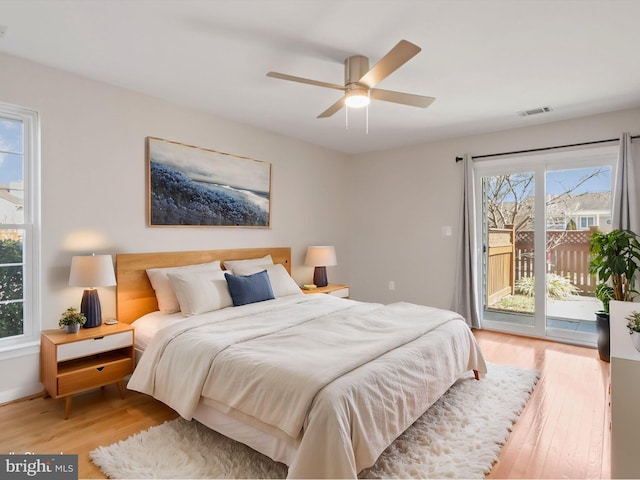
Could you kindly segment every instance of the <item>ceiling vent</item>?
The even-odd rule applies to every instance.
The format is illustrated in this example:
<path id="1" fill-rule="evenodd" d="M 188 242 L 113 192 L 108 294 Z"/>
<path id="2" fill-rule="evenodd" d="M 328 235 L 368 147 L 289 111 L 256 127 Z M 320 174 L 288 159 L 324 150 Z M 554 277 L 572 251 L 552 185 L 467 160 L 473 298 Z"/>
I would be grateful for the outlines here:
<path id="1" fill-rule="evenodd" d="M 553 110 L 548 106 L 544 106 L 546 107 L 541 107 L 524 111 L 522 111 L 518 112 L 518 115 L 524 117 L 534 115 L 551 112 Z"/>

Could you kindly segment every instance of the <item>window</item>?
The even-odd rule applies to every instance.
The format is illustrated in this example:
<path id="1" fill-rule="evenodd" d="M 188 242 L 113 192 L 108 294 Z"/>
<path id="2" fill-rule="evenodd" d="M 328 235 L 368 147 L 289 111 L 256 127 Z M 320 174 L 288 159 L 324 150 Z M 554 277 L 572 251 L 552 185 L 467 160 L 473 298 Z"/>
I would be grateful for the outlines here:
<path id="1" fill-rule="evenodd" d="M 595 225 L 595 217 L 591 216 L 587 217 L 581 217 L 580 220 L 580 229 L 583 230 L 588 230 L 591 226 Z"/>
<path id="2" fill-rule="evenodd" d="M 482 246 L 482 254 L 478 256 L 477 270 L 482 291 L 480 314 L 483 327 L 520 334 L 545 337 L 587 345 L 596 344 L 595 312 L 603 308 L 594 294 L 594 285 L 588 273 L 589 227 L 611 216 L 611 197 L 618 147 L 599 147 L 588 148 L 479 161 L 474 163 L 476 193 L 477 243 Z"/>
<path id="3" fill-rule="evenodd" d="M 39 125 L 37 112 L 18 107 L 0 103 L 0 353 L 14 351 L 18 348 L 37 344 L 40 327 L 39 296 L 39 219 Z"/>

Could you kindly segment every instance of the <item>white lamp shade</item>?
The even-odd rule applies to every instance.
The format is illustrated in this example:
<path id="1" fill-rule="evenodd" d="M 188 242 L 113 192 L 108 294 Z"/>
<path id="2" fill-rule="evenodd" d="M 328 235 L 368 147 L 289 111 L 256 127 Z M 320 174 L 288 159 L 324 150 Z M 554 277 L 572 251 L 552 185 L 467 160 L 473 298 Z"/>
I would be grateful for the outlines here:
<path id="1" fill-rule="evenodd" d="M 100 287 L 116 285 L 113 263 L 111 255 L 91 255 L 89 256 L 76 256 L 72 257 L 69 285 L 76 287 Z"/>
<path id="2" fill-rule="evenodd" d="M 337 259 L 335 249 L 333 246 L 308 246 L 305 259 L 305 265 L 316 266 L 332 266 L 337 265 Z"/>

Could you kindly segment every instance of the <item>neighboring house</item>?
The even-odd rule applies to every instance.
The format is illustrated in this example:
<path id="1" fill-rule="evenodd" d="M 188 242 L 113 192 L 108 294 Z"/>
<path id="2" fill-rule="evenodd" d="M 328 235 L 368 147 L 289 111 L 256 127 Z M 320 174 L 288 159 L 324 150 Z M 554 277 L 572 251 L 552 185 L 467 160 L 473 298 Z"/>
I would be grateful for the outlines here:
<path id="1" fill-rule="evenodd" d="M 571 195 L 567 194 L 555 195 L 548 195 L 546 203 L 546 226 L 548 230 L 589 230 L 591 226 L 596 226 L 601 230 L 610 229 L 611 221 L 611 192 L 586 192 L 579 194 Z M 490 228 L 505 228 L 502 224 L 498 224 L 497 219 L 511 220 L 516 227 L 517 231 L 533 230 L 534 212 L 533 197 L 527 197 L 517 203 L 508 201 L 502 202 L 488 202 L 487 210 L 500 211 L 500 215 L 493 215 L 494 222 L 489 222 Z"/>
<path id="2" fill-rule="evenodd" d="M 557 204 L 553 208 L 557 213 L 547 216 L 547 229 L 552 230 L 589 230 L 590 227 L 596 226 L 601 230 L 606 230 L 611 228 L 611 192 L 590 192 L 568 197 L 563 199 Z M 549 202 L 553 201 L 553 197 L 551 197 Z"/>
<path id="3" fill-rule="evenodd" d="M 22 182 L 12 182 L 9 184 L 0 184 L 0 223 L 7 224 L 20 224 L 24 223 L 24 216 L 23 187 Z"/>

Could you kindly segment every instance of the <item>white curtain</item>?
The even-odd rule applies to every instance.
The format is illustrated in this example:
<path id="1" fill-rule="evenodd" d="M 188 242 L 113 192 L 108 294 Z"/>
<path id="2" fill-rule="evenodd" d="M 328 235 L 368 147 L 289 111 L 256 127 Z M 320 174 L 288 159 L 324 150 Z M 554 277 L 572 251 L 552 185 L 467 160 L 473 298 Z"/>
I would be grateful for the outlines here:
<path id="1" fill-rule="evenodd" d="M 635 148 L 629 133 L 623 133 L 620 142 L 620 148 L 617 166 L 617 172 L 614 186 L 613 207 L 613 221 L 612 225 L 614 229 L 629 230 L 640 234 L 640 212 L 638 204 L 637 189 L 640 185 L 637 175 L 640 175 L 640 163 L 638 149 L 636 143 Z"/>
<path id="2" fill-rule="evenodd" d="M 475 328 L 481 328 L 479 310 L 479 295 L 477 286 L 476 263 L 475 210 L 475 200 L 472 161 L 468 155 L 463 155 L 463 178 L 464 183 L 462 207 L 461 211 L 458 247 L 458 253 L 454 299 L 452 309 L 460 314 L 465 318 L 468 325 Z"/>

